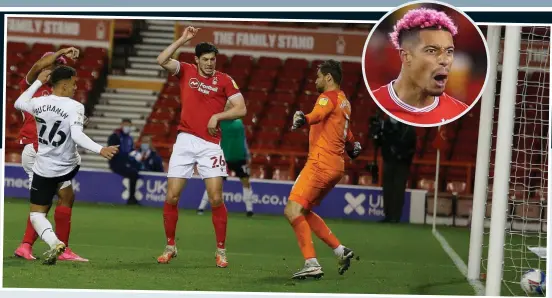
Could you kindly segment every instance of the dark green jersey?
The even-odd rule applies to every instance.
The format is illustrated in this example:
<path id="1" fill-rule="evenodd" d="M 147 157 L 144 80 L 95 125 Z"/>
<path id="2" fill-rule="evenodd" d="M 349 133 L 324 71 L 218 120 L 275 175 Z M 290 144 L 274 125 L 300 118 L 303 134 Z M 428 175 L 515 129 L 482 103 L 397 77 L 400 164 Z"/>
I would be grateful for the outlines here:
<path id="1" fill-rule="evenodd" d="M 221 141 L 221 145 L 226 161 L 234 161 L 247 160 L 249 157 L 249 151 L 247 146 L 247 142 L 245 132 L 245 128 L 241 119 L 236 119 L 234 120 L 225 120 L 220 122 L 220 127 L 222 136 Z"/>

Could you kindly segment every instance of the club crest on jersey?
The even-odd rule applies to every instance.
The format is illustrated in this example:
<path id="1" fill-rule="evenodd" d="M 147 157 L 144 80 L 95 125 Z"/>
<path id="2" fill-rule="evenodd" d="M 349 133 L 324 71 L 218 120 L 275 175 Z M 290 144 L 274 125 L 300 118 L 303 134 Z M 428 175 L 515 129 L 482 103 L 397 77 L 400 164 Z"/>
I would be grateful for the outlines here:
<path id="1" fill-rule="evenodd" d="M 218 78 L 216 77 L 214 77 L 213 81 L 213 85 L 217 85 L 218 83 Z"/>
<path id="2" fill-rule="evenodd" d="M 319 103 L 318 101 L 319 105 L 324 106 L 326 106 L 328 102 L 328 98 L 320 98 Z"/>
<path id="3" fill-rule="evenodd" d="M 209 85 L 207 85 L 201 82 L 196 78 L 190 78 L 189 83 L 190 88 L 195 89 L 204 94 L 209 95 L 212 90 L 212 92 L 216 92 L 218 91 L 218 87 L 214 87 Z"/>

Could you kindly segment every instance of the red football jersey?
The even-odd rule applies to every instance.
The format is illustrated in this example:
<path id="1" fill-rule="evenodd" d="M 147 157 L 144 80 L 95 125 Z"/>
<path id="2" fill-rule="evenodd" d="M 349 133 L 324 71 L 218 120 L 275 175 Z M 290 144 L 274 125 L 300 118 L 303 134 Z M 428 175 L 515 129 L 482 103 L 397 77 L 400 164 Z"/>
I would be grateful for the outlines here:
<path id="1" fill-rule="evenodd" d="M 241 94 L 238 87 L 230 76 L 224 73 L 216 71 L 211 77 L 205 77 L 200 74 L 196 66 L 188 63 L 180 62 L 175 74 L 179 78 L 181 102 L 181 112 L 180 121 L 178 127 L 179 131 L 191 134 L 213 143 L 220 144 L 220 133 L 215 137 L 211 136 L 208 132 L 207 124 L 213 115 L 223 112 L 226 104 L 228 100 Z"/>
<path id="2" fill-rule="evenodd" d="M 32 115 L 22 110 L 23 116 L 23 124 L 20 130 L 19 135 L 19 143 L 25 145 L 29 144 L 33 144 L 35 151 L 38 151 L 38 136 L 36 122 Z M 50 86 L 44 83 L 37 91 L 32 97 L 37 97 L 50 95 L 52 91 Z M 19 87 L 22 94 L 30 86 L 27 82 L 25 77 L 19 83 Z"/>
<path id="3" fill-rule="evenodd" d="M 466 104 L 444 93 L 440 96 L 436 96 L 434 101 L 431 105 L 421 108 L 414 107 L 402 101 L 395 92 L 392 86 L 393 82 L 372 91 L 376 99 L 383 107 L 387 111 L 398 118 L 413 124 L 420 124 L 425 125 L 436 124 L 447 121 L 454 118 L 464 112 L 468 107 Z"/>

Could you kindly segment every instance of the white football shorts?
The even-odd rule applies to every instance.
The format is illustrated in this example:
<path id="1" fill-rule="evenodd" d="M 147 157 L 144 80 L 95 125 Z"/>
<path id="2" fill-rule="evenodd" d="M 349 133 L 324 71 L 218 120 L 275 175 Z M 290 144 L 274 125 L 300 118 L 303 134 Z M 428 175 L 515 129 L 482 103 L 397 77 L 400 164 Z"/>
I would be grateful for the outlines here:
<path id="1" fill-rule="evenodd" d="M 33 144 L 27 144 L 24 148 L 21 157 L 21 162 L 24 170 L 27 174 L 29 178 L 29 190 L 32 184 L 33 174 L 33 170 L 32 170 L 35 160 L 36 156 L 36 152 L 34 148 Z M 60 189 L 66 188 L 67 187 L 71 185 L 71 181 L 66 181 L 61 184 Z"/>
<path id="2" fill-rule="evenodd" d="M 187 179 L 191 178 L 194 172 L 194 167 L 197 163 L 197 171 L 202 179 L 217 177 L 228 177 L 226 163 L 222 149 L 220 145 L 208 141 L 188 133 L 182 132 L 178 134 L 170 159 L 167 177 L 172 178 L 183 178 Z"/>

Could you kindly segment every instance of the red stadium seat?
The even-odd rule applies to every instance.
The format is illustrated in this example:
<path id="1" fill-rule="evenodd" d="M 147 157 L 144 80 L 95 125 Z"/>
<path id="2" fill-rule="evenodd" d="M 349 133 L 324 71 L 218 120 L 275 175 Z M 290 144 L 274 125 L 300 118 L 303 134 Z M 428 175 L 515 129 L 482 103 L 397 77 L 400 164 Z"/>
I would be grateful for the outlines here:
<path id="1" fill-rule="evenodd" d="M 284 69 L 288 70 L 290 69 L 304 71 L 307 67 L 308 69 L 308 61 L 305 59 L 291 58 L 289 58 L 285 60 L 283 67 Z"/>
<path id="2" fill-rule="evenodd" d="M 259 68 L 270 69 L 277 69 L 281 67 L 282 63 L 281 59 L 273 57 L 260 57 L 257 62 L 257 64 Z"/>
<path id="3" fill-rule="evenodd" d="M 258 91 L 264 91 L 271 92 L 274 86 L 274 81 L 270 80 L 263 80 L 261 81 L 254 81 L 256 82 L 251 81 L 249 85 L 249 90 Z"/>
<path id="4" fill-rule="evenodd" d="M 31 52 L 35 53 L 38 55 L 42 56 L 44 53 L 49 52 L 55 52 L 56 50 L 55 46 L 52 44 L 34 43 L 31 47 Z"/>
<path id="5" fill-rule="evenodd" d="M 283 68 L 280 72 L 278 76 L 279 80 L 282 81 L 292 81 L 300 83 L 304 80 L 305 75 L 305 71 L 303 69 L 289 68 L 290 69 Z"/>
<path id="6" fill-rule="evenodd" d="M 249 70 L 252 66 L 253 64 L 253 59 L 251 56 L 243 55 L 234 55 L 230 60 L 230 67 L 233 68 L 240 68 Z"/>
<path id="7" fill-rule="evenodd" d="M 275 88 L 275 91 L 278 92 L 287 92 L 295 94 L 299 90 L 300 86 L 300 84 L 299 82 L 283 80 L 279 80 Z"/>
<path id="8" fill-rule="evenodd" d="M 91 47 L 86 47 L 82 56 L 83 56 L 82 59 L 89 59 L 93 57 L 95 58 L 104 59 L 107 57 L 107 49 L 103 48 Z"/>
<path id="9" fill-rule="evenodd" d="M 260 90 L 253 90 L 246 92 L 244 96 L 246 102 L 251 101 L 256 101 L 263 102 L 267 100 L 268 98 L 268 94 L 266 91 Z"/>
<path id="10" fill-rule="evenodd" d="M 15 42 L 11 41 L 7 43 L 7 51 L 10 53 L 19 53 L 23 54 L 27 53 L 30 49 L 28 45 L 26 43 L 22 42 Z"/>
<path id="11" fill-rule="evenodd" d="M 253 71 L 251 75 L 252 77 L 259 78 L 263 80 L 273 80 L 275 77 L 276 79 L 277 71 L 278 70 L 266 68 L 258 68 L 254 70 Z"/>
<path id="12" fill-rule="evenodd" d="M 271 93 L 268 99 L 271 104 L 277 103 L 290 106 L 295 103 L 296 97 L 294 94 L 286 93 Z"/>

